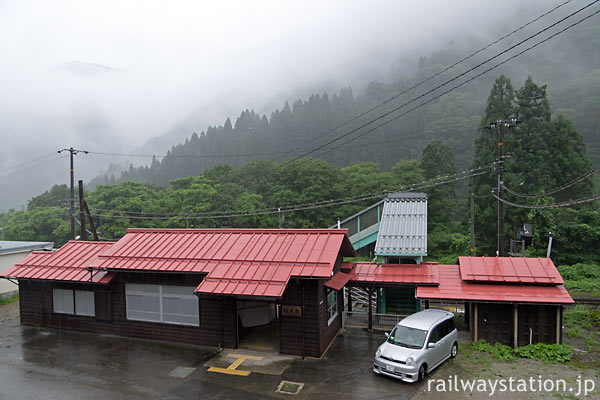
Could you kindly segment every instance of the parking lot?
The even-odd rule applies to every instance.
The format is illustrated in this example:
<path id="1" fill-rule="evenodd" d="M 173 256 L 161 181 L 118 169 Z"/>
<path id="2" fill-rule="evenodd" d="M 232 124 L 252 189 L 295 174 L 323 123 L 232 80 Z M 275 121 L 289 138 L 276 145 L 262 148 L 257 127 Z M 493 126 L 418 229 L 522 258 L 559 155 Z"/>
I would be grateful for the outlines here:
<path id="1" fill-rule="evenodd" d="M 239 349 L 218 349 L 85 333 L 61 331 L 21 326 L 17 316 L 0 321 L 0 399 L 105 399 L 109 398 L 132 399 L 180 399 L 187 398 L 246 399 L 272 398 L 349 399 L 408 399 L 417 392 L 420 385 L 408 384 L 374 374 L 371 370 L 374 352 L 384 338 L 383 334 L 365 332 L 361 330 L 347 330 L 338 336 L 322 359 L 307 359 Z M 298 390 L 296 395 L 287 394 Z"/>

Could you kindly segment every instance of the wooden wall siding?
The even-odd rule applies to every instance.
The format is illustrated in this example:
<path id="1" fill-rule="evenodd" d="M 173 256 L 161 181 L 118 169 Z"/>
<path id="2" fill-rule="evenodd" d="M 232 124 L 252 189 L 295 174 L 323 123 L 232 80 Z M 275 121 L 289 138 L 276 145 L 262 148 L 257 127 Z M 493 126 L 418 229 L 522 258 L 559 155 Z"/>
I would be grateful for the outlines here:
<path id="1" fill-rule="evenodd" d="M 329 317 L 327 311 L 326 288 L 324 285 L 324 281 L 319 281 L 319 286 L 318 290 L 319 294 L 319 310 L 320 340 L 320 355 L 325 351 L 327 347 L 337 334 L 341 327 L 341 312 L 343 309 L 343 299 L 340 293 L 341 291 L 336 292 L 337 294 L 338 316 L 328 326 L 328 321 Z"/>
<path id="2" fill-rule="evenodd" d="M 42 289 L 43 282 L 35 281 L 19 280 L 19 299 L 21 324 L 34 326 L 43 325 L 42 300 L 43 302 Z"/>
<path id="3" fill-rule="evenodd" d="M 532 344 L 540 343 L 547 343 L 551 344 L 556 343 L 556 329 L 557 325 L 556 316 L 556 306 L 542 305 L 519 305 L 518 310 L 518 345 L 522 346 L 530 344 L 530 328 L 531 330 L 531 340 Z"/>
<path id="4" fill-rule="evenodd" d="M 132 274 L 119 274 L 109 286 L 58 282 L 20 281 L 21 324 L 28 325 L 99 333 L 210 346 L 236 347 L 237 342 L 235 301 L 231 298 L 215 296 L 206 299 L 199 299 L 201 325 L 200 327 L 126 320 L 125 282 L 141 283 L 185 285 L 193 286 L 199 284 L 202 279 L 200 275 L 152 274 L 130 273 Z M 90 317 L 53 313 L 52 288 L 87 290 L 99 292 L 96 298 L 96 317 Z M 97 307 L 110 302 L 111 310 L 101 310 Z"/>
<path id="5" fill-rule="evenodd" d="M 514 323 L 513 312 L 513 304 L 478 303 L 478 339 L 484 339 L 491 344 L 498 342 L 505 345 L 512 346 L 513 338 L 513 327 Z"/>
<path id="6" fill-rule="evenodd" d="M 279 333 L 280 353 L 293 355 L 317 357 L 321 356 L 320 343 L 318 298 L 319 281 L 315 280 L 309 280 L 305 279 L 297 280 L 294 278 L 290 280 L 281 300 L 281 305 L 291 305 L 302 306 L 302 288 L 304 287 L 304 310 L 302 318 L 294 317 L 290 317 L 281 315 L 279 323 L 280 328 Z M 303 326 L 304 328 L 304 338 L 303 335 Z"/>

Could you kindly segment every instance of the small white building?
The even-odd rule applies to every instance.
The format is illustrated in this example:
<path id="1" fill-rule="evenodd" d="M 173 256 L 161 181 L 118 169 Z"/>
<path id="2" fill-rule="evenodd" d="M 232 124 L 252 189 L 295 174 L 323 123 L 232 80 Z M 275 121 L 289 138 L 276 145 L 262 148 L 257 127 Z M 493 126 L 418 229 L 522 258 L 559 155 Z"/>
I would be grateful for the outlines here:
<path id="1" fill-rule="evenodd" d="M 40 250 L 52 250 L 54 243 L 52 242 L 33 242 L 11 241 L 0 241 L 0 272 L 4 271 L 18 262 L 23 259 L 33 251 Z M 13 296 L 18 293 L 18 288 L 17 284 L 7 280 L 1 279 L 0 282 L 0 299 L 8 298 Z"/>

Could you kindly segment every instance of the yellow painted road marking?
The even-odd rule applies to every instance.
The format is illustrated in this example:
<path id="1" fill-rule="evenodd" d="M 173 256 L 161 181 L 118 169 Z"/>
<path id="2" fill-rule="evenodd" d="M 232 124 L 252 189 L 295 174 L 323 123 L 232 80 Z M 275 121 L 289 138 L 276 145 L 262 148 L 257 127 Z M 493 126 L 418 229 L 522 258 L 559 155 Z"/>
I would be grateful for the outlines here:
<path id="1" fill-rule="evenodd" d="M 251 371 L 237 370 L 237 367 L 241 365 L 246 359 L 253 360 L 262 360 L 262 357 L 247 355 L 232 354 L 228 354 L 226 357 L 236 358 L 236 360 L 226 368 L 212 367 L 209 368 L 208 371 L 234 375 L 247 376 L 251 373 L 249 372 Z"/>

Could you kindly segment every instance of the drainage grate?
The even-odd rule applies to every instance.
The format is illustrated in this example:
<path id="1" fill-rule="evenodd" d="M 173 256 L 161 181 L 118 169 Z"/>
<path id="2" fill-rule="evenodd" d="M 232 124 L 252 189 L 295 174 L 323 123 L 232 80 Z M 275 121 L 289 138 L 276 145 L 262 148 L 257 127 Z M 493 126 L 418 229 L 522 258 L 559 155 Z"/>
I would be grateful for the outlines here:
<path id="1" fill-rule="evenodd" d="M 304 383 L 293 382 L 287 381 L 281 381 L 276 391 L 276 392 L 280 393 L 297 395 L 302 389 L 304 385 Z"/>

